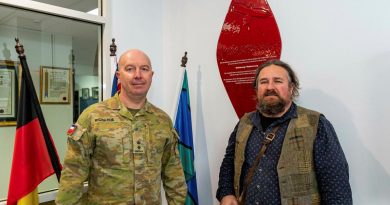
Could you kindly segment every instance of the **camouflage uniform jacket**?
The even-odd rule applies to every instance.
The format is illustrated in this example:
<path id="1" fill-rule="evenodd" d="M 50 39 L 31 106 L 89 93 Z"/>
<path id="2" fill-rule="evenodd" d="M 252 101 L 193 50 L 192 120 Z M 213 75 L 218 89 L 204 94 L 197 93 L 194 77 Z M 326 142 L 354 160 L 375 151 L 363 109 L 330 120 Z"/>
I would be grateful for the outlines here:
<path id="1" fill-rule="evenodd" d="M 121 104 L 118 95 L 107 100 L 93 105 L 83 112 L 75 125 L 75 130 L 68 134 L 68 149 L 65 159 L 58 194 L 56 200 L 56 204 L 143 204 L 148 205 L 161 204 L 160 190 L 162 181 L 166 196 L 169 205 L 184 204 L 187 188 L 177 148 L 178 138 L 172 126 L 172 122 L 167 114 L 147 101 L 144 107 L 133 116 L 126 107 Z M 88 181 L 88 191 L 83 195 L 83 181 Z"/>

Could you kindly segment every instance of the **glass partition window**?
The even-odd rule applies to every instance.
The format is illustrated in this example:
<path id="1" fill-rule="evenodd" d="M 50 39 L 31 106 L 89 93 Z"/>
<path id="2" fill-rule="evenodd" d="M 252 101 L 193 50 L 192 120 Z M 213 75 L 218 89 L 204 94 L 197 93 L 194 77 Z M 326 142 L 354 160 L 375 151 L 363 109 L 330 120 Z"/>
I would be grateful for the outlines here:
<path id="1" fill-rule="evenodd" d="M 99 5 L 99 0 L 32 0 L 35 1 L 52 5 L 70 9 L 79 11 L 96 15 L 100 15 L 98 11 Z"/>
<path id="2" fill-rule="evenodd" d="M 86 107 L 101 100 L 101 77 L 99 77 L 100 61 L 99 51 L 101 39 L 101 25 L 78 21 L 71 19 L 8 7 L 0 5 L 0 62 L 19 62 L 18 56 L 15 50 L 15 37 L 19 38 L 20 42 L 24 47 L 25 53 L 37 94 L 40 99 L 41 105 L 45 119 L 56 146 L 59 156 L 63 159 L 66 148 L 66 132 L 69 127 Z M 12 160 L 13 146 L 16 126 L 0 126 L 0 149 L 2 153 L 0 157 L 0 180 L 5 188 L 0 190 L 0 201 L 6 198 Z M 43 182 L 39 188 L 40 192 L 57 188 L 58 184 L 54 176 Z M 4 69 L 3 74 L 11 73 Z"/>

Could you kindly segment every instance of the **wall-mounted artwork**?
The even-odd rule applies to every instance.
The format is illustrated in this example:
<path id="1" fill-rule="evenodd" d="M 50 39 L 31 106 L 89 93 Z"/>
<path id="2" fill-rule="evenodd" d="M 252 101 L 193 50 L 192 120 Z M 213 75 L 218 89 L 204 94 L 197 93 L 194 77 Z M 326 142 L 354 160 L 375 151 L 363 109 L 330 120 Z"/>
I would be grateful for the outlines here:
<path id="1" fill-rule="evenodd" d="M 18 63 L 13 61 L 0 61 L 0 126 L 11 126 L 16 125 L 17 112 L 18 90 Z"/>
<path id="2" fill-rule="evenodd" d="M 92 99 L 97 100 L 99 99 L 99 87 L 93 87 L 91 88 L 92 92 Z"/>
<path id="3" fill-rule="evenodd" d="M 217 48 L 217 61 L 220 74 L 225 88 L 238 117 L 242 117 L 244 113 L 255 110 L 256 102 L 255 98 L 250 97 L 255 95 L 252 85 L 254 79 L 255 71 L 259 65 L 270 59 L 279 59 L 281 55 L 282 42 L 276 20 L 270 7 L 266 0 L 248 0 L 244 1 L 240 0 L 232 0 L 224 21 L 219 38 Z"/>
<path id="4" fill-rule="evenodd" d="M 67 68 L 63 68 L 51 67 L 41 66 L 40 71 L 40 102 L 49 104 L 53 103 L 58 104 L 66 104 L 70 103 L 70 96 L 71 74 L 71 70 Z"/>
<path id="5" fill-rule="evenodd" d="M 82 88 L 81 91 L 82 94 L 81 97 L 83 100 L 88 100 L 90 97 L 90 92 L 89 88 Z"/>

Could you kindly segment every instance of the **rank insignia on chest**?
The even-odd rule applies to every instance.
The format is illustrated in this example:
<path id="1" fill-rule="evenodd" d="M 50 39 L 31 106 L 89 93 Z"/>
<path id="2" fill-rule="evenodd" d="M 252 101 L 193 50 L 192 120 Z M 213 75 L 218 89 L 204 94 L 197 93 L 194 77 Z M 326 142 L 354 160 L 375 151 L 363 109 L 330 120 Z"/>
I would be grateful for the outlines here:
<path id="1" fill-rule="evenodd" d="M 134 145 L 133 149 L 133 153 L 145 153 L 144 144 L 144 142 L 142 138 L 137 138 L 139 137 L 135 136 L 133 138 L 133 145 Z"/>
<path id="2" fill-rule="evenodd" d="M 133 153 L 145 153 L 144 147 L 140 145 L 136 145 L 133 150 Z"/>
<path id="3" fill-rule="evenodd" d="M 75 124 L 72 124 L 68 130 L 67 131 L 67 135 L 72 135 L 76 129 L 77 128 Z"/>

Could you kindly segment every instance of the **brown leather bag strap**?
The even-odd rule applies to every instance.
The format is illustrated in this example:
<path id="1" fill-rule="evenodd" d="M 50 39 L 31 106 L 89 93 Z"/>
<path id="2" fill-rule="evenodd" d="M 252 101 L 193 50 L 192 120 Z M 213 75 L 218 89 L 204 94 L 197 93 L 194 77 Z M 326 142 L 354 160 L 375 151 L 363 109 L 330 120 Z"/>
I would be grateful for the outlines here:
<path id="1" fill-rule="evenodd" d="M 261 158 L 264 154 L 269 144 L 272 142 L 276 135 L 276 133 L 280 125 L 278 125 L 274 127 L 273 130 L 266 135 L 264 141 L 263 139 L 262 144 L 259 152 L 255 159 L 246 176 L 244 180 L 243 186 L 243 190 L 238 200 L 238 201 L 240 205 L 244 205 L 245 203 L 246 197 L 246 193 L 249 185 L 252 180 L 253 177 L 256 169 L 258 166 Z"/>

